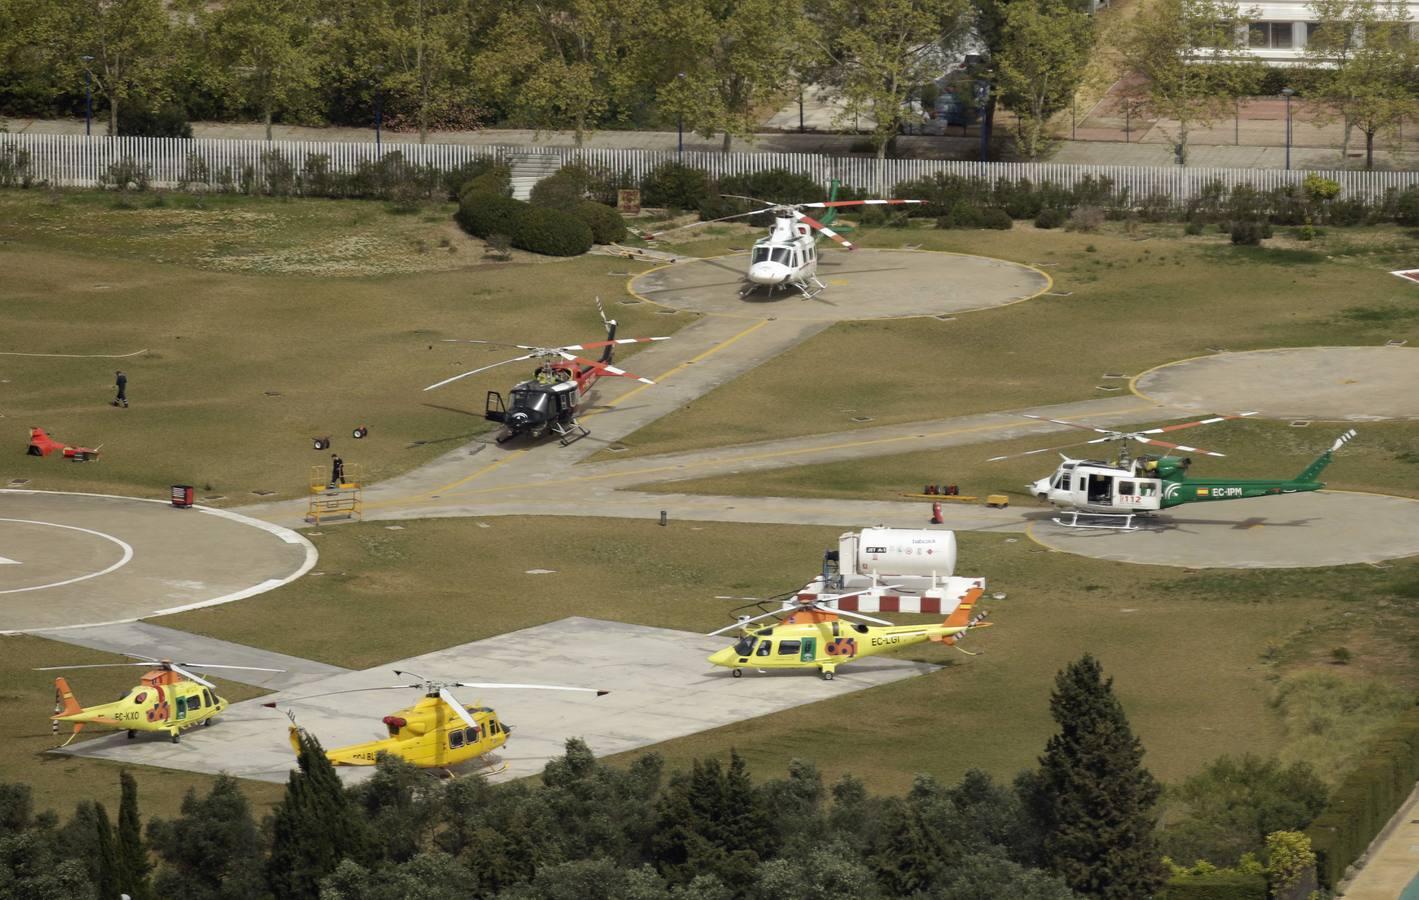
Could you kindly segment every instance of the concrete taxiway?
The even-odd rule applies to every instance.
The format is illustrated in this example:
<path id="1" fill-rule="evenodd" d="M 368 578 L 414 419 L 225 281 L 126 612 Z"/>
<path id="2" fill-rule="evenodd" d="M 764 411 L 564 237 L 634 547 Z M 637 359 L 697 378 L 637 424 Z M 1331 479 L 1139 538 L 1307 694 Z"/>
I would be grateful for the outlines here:
<path id="1" fill-rule="evenodd" d="M 538 774 L 549 759 L 563 754 L 566 739 L 579 736 L 599 755 L 616 753 L 935 671 L 937 666 L 875 657 L 843 667 L 829 683 L 810 671 L 783 671 L 769 675 L 748 671 L 739 679 L 706 663 L 706 655 L 729 644 L 729 638 L 574 617 L 362 671 L 342 674 L 302 684 L 294 697 L 401 683 L 392 670 L 411 671 L 427 679 L 559 684 L 610 690 L 604 697 L 568 692 L 457 689 L 456 694 L 465 704 L 481 701 L 497 710 L 500 719 L 514 727 L 507 745 L 493 756 L 508 767 L 493 778 L 503 780 Z M 287 737 L 287 717 L 260 704 L 293 696 L 285 693 L 236 704 L 211 727 L 191 730 L 175 745 L 162 736 L 143 736 L 131 741 L 120 733 L 75 743 L 62 752 L 86 757 L 283 782 L 295 761 Z M 298 722 L 330 748 L 386 736 L 380 718 L 417 701 L 421 694 L 411 689 L 338 694 L 290 703 Z M 346 781 L 367 777 L 370 769 L 341 768 Z M 835 724 L 825 715 L 824 728 Z"/>

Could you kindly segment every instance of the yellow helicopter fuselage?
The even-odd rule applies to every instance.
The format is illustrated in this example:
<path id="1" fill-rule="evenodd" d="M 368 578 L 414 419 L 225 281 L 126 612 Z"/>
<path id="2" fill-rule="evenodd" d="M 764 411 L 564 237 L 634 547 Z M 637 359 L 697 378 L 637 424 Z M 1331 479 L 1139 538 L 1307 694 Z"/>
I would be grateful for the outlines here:
<path id="1" fill-rule="evenodd" d="M 730 668 L 736 678 L 740 676 L 743 668 L 768 669 L 818 669 L 824 678 L 830 680 L 838 666 L 862 658 L 928 641 L 954 644 L 962 633 L 972 628 L 987 627 L 991 623 L 971 620 L 970 611 L 981 592 L 973 589 L 944 622 L 924 625 L 887 626 L 846 621 L 830 611 L 812 610 L 795 611 L 781 624 L 747 629 L 735 645 L 712 654 L 707 660 L 715 665 Z"/>
<path id="2" fill-rule="evenodd" d="M 59 709 L 51 718 L 54 723 L 73 723 L 75 734 L 86 724 L 128 731 L 130 739 L 138 732 L 166 732 L 176 741 L 181 731 L 199 724 L 205 724 L 225 710 L 229 703 L 207 687 L 186 679 L 171 671 L 156 669 L 142 676 L 139 684 L 117 701 L 83 708 L 64 677 L 56 678 L 56 691 Z"/>
<path id="3" fill-rule="evenodd" d="M 372 766 L 382 752 L 398 757 L 420 768 L 447 768 L 472 760 L 502 746 L 507 741 L 508 729 L 499 720 L 494 710 L 486 707 L 464 706 L 477 725 L 476 729 L 468 725 L 437 695 L 425 697 L 413 706 L 384 717 L 383 722 L 390 734 L 387 738 L 326 750 L 326 756 L 333 765 Z M 293 725 L 289 735 L 293 747 L 299 752 L 299 729 Z"/>

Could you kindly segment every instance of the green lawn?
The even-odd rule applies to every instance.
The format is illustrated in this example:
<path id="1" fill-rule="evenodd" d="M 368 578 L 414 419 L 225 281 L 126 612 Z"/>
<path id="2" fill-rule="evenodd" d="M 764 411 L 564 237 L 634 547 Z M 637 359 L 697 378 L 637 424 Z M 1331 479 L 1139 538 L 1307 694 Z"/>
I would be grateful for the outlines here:
<path id="1" fill-rule="evenodd" d="M 1072 434 L 1057 432 L 1019 439 L 829 463 L 655 484 L 642 487 L 652 491 L 757 496 L 816 497 L 847 499 L 896 499 L 900 493 L 921 491 L 925 484 L 957 484 L 962 494 L 980 496 L 1004 492 L 1016 503 L 1035 503 L 1024 487 L 1027 483 L 1050 474 L 1060 459 L 1053 453 L 987 463 L 990 457 L 1070 444 Z M 1257 478 L 1294 477 L 1330 445 L 1348 425 L 1316 423 L 1306 428 L 1292 428 L 1286 423 L 1243 419 L 1197 429 L 1181 439 L 1227 454 L 1224 459 L 1195 456 L 1191 474 L 1196 477 Z M 1381 422 L 1357 424 L 1359 436 L 1340 451 L 1321 477 L 1331 489 L 1377 492 L 1419 498 L 1419 422 Z M 1108 452 L 1100 446 L 1069 447 L 1063 452 L 1100 458 Z M 1163 423 L 1150 421 L 1126 426 L 1134 429 Z M 1133 443 L 1134 453 L 1150 449 Z"/>
<path id="2" fill-rule="evenodd" d="M 1223 235 L 1182 236 L 1180 225 L 1137 226 L 1131 233 L 1118 222 L 1095 234 L 1042 231 L 1021 223 L 1011 232 L 872 229 L 857 236 L 864 246 L 891 247 L 918 243 L 924 248 L 1001 257 L 1041 266 L 1054 278 L 1053 294 L 1009 306 L 965 314 L 952 321 L 917 319 L 842 323 L 627 437 L 618 457 L 851 429 L 853 416 L 870 416 L 874 426 L 1108 396 L 1098 388 L 1105 373 L 1136 374 L 1159 364 L 1208 353 L 1217 346 L 1236 351 L 1271 347 L 1381 344 L 1393 338 L 1419 345 L 1419 289 L 1388 274 L 1389 270 L 1414 263 L 1411 233 L 1391 226 L 1337 230 L 1307 245 L 1279 238 L 1262 248 L 1234 248 Z M 684 245 L 687 251 L 707 255 L 744 245 L 746 233 Z M 835 374 L 825 385 L 825 369 Z"/>
<path id="3" fill-rule="evenodd" d="M 508 357 L 508 349 L 438 343 L 441 338 L 481 338 L 523 343 L 569 343 L 602 335 L 594 300 L 600 294 L 628 332 L 669 333 L 692 319 L 620 304 L 628 262 L 588 256 L 566 261 L 478 264 L 481 244 L 452 232 L 454 253 L 435 248 L 433 235 L 448 232 L 447 210 L 437 206 L 429 216 L 392 214 L 384 204 L 360 201 L 285 202 L 256 198 L 213 198 L 205 210 L 190 209 L 191 197 L 160 208 L 116 209 L 103 193 L 0 192 L 0 263 L 7 279 L 0 306 L 6 325 L 0 349 L 0 422 L 15 453 L 0 473 L 4 480 L 28 479 L 27 487 L 164 497 L 170 483 L 191 483 L 217 506 L 304 495 L 311 466 L 328 463 L 328 455 L 312 451 L 311 437 L 331 435 L 347 463 L 361 465 L 368 482 L 406 471 L 487 430 L 482 414 L 486 390 L 504 390 L 531 368 L 508 366 L 428 394 L 421 389 L 450 375 Z M 270 252 L 322 255 L 332 234 L 367 231 L 431 243 L 429 252 L 387 255 L 380 244 L 326 273 L 265 273 L 261 266 L 224 272 L 211 255 L 226 227 L 252 218 L 260 228 L 238 228 L 229 253 L 244 258 Z M 30 426 L 43 426 L 64 442 L 103 447 L 102 461 L 83 465 L 21 456 Z M 113 371 L 126 370 L 131 409 L 112 408 Z M 121 354 L 148 351 L 126 359 L 18 356 L 14 353 Z M 348 436 L 357 425 L 369 426 L 370 437 L 356 445 Z M 379 274 L 361 274 L 365 258 L 383 260 Z"/>
<path id="4" fill-rule="evenodd" d="M 1283 753 L 1287 743 L 1280 714 L 1267 705 L 1276 677 L 1327 664 L 1325 653 L 1344 642 L 1355 654 L 1344 673 L 1410 686 L 1413 679 L 1412 625 L 1391 607 L 1374 608 L 1360 598 L 1385 596 L 1419 571 L 1411 562 L 1385 572 L 1363 565 L 1276 575 L 1183 575 L 1172 569 L 1130 565 L 1049 553 L 1025 539 L 962 533 L 960 572 L 986 575 L 1007 600 L 989 603 L 996 626 L 972 638 L 976 659 L 934 645 L 909 655 L 950 666 L 942 672 L 696 735 L 656 747 L 677 763 L 738 747 L 767 775 L 795 756 L 814 758 L 828 773 L 854 772 L 878 790 L 902 790 L 917 771 L 953 778 L 974 765 L 1006 778 L 1032 761 L 1052 728 L 1046 703 L 1054 672 L 1087 650 L 1101 657 L 1150 753 L 1149 764 L 1166 780 L 1184 777 L 1221 752 Z M 364 667 L 577 614 L 703 632 L 726 623 L 732 602 L 712 600 L 715 595 L 760 596 L 805 582 L 840 529 L 829 528 L 619 521 L 503 518 L 411 521 L 395 532 L 373 523 L 330 530 L 316 537 L 322 574 L 243 602 L 164 618 L 161 624 L 353 667 Z M 276 621 L 321 621 L 320 629 L 272 629 Z M 1346 758 L 1354 749 L 1346 734 L 1326 738 Z M 526 575 L 529 568 L 554 568 L 556 575 Z"/>
<path id="5" fill-rule="evenodd" d="M 64 725 L 57 740 L 52 736 L 49 715 L 54 711 L 54 676 L 67 673 L 33 671 L 42 666 L 128 662 L 125 658 L 29 636 L 0 636 L 0 718 L 9 723 L 6 739 L 0 743 L 0 781 L 28 783 L 33 789 L 36 810 L 52 809 L 65 819 L 79 800 L 92 799 L 103 802 L 111 814 L 116 814 L 119 799 L 118 766 L 99 760 L 74 757 L 46 752 L 69 737 L 70 729 Z M 190 787 L 204 793 L 214 780 L 209 776 L 155 767 L 129 766 L 138 781 L 141 812 L 146 816 L 172 817 L 178 814 L 182 797 Z M 91 705 L 108 702 L 136 684 L 143 668 L 82 669 L 66 674 L 79 702 Z M 280 800 L 283 786 L 244 780 L 244 790 L 259 812 Z M 235 701 L 261 695 L 258 689 L 214 678 L 223 697 Z M 109 733 L 89 726 L 77 740 Z M 211 727 L 221 728 L 220 719 Z"/>

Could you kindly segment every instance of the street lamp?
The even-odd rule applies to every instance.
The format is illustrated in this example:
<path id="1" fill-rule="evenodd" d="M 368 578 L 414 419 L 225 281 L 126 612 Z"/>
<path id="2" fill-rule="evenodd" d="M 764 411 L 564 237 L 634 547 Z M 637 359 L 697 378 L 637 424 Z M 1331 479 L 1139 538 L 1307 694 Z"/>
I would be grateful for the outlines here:
<path id="1" fill-rule="evenodd" d="M 89 55 L 85 55 L 80 57 L 84 64 L 86 85 L 86 136 L 91 136 L 92 106 L 91 71 L 89 64 L 93 61 L 94 57 Z"/>
<path id="2" fill-rule="evenodd" d="M 679 102 L 677 105 L 677 155 L 683 154 L 683 112 L 684 92 L 683 81 L 686 77 L 686 73 L 680 71 L 677 76 L 680 92 Z"/>
<path id="3" fill-rule="evenodd" d="M 1291 120 L 1291 99 L 1295 91 L 1289 87 L 1284 87 L 1281 92 L 1285 98 L 1286 102 L 1285 156 L 1285 167 L 1288 171 L 1291 167 L 1292 118 Z"/>
<path id="4" fill-rule="evenodd" d="M 375 67 L 373 73 L 376 144 L 377 153 L 381 152 L 382 110 L 382 67 Z"/>

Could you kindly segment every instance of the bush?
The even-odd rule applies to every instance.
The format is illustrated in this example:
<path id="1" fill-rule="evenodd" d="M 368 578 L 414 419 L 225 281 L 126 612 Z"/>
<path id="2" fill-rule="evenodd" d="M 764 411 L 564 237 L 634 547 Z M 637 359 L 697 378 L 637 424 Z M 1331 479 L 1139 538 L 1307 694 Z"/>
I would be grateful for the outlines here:
<path id="1" fill-rule="evenodd" d="M 131 103 L 120 105 L 117 124 L 119 135 L 128 136 L 183 138 L 193 138 L 185 107 L 169 102 L 154 110 Z"/>
<path id="2" fill-rule="evenodd" d="M 501 172 L 510 181 L 510 170 L 491 156 L 468 161 L 445 171 L 440 174 L 441 189 L 448 199 L 455 200 L 459 198 L 470 181 L 488 172 Z"/>
<path id="3" fill-rule="evenodd" d="M 901 198 L 923 200 L 924 204 L 908 207 L 912 216 L 939 218 L 949 216 L 956 205 L 963 203 L 973 206 L 989 205 L 990 199 L 990 185 L 979 179 L 970 179 L 946 173 L 937 173 L 931 177 L 898 183 L 895 193 Z"/>
<path id="4" fill-rule="evenodd" d="M 684 210 L 698 209 L 711 195 L 712 189 L 709 177 L 704 171 L 675 162 L 668 162 L 652 170 L 641 180 L 642 206 Z"/>
<path id="5" fill-rule="evenodd" d="M 1258 246 L 1262 240 L 1272 237 L 1271 227 L 1268 222 L 1254 220 L 1233 222 L 1230 228 L 1230 241 L 1235 245 Z"/>
<path id="6" fill-rule="evenodd" d="M 624 220 L 617 210 L 593 200 L 585 200 L 572 210 L 573 214 L 584 222 L 591 230 L 594 243 L 599 244 L 611 244 L 625 239 L 627 230 Z"/>
<path id="7" fill-rule="evenodd" d="M 586 198 L 586 180 L 578 173 L 563 169 L 537 182 L 531 190 L 530 199 L 533 204 L 568 211 L 576 209 Z"/>
<path id="8" fill-rule="evenodd" d="M 1419 187 L 1409 187 L 1397 196 L 1394 203 L 1394 219 L 1398 224 L 1408 227 L 1419 226 Z"/>
<path id="9" fill-rule="evenodd" d="M 31 153 L 27 150 L 12 146 L 7 146 L 0 153 L 0 187 L 30 187 L 32 183 L 31 160 Z"/>
<path id="10" fill-rule="evenodd" d="M 1053 229 L 1061 227 L 1065 221 L 1065 215 L 1058 207 L 1049 207 L 1041 210 L 1034 221 L 1035 228 L 1046 229 Z"/>
<path id="11" fill-rule="evenodd" d="M 963 229 L 984 227 L 984 214 L 982 210 L 966 200 L 959 200 L 950 206 L 947 212 L 937 220 L 936 227 L 946 229 Z"/>
<path id="12" fill-rule="evenodd" d="M 150 181 L 150 171 L 147 165 L 137 163 L 132 157 L 125 157 L 109 165 L 100 183 L 106 187 L 114 187 L 121 191 L 135 190 L 144 191 L 148 189 Z"/>
<path id="13" fill-rule="evenodd" d="M 1097 206 L 1080 205 L 1070 215 L 1065 225 L 1065 230 L 1087 233 L 1096 232 L 1102 225 L 1105 219 L 1105 214 L 1103 209 Z"/>
<path id="14" fill-rule="evenodd" d="M 1189 219 L 1184 228 L 1184 233 L 1188 235 L 1200 235 L 1204 229 L 1204 225 L 1201 221 L 1194 219 Z"/>
<path id="15" fill-rule="evenodd" d="M 1009 213 L 999 208 L 988 208 L 982 212 L 981 228 L 1000 230 L 1009 230 L 1013 228 L 1013 220 Z"/>
<path id="16" fill-rule="evenodd" d="M 1364 198 L 1353 198 L 1345 200 L 1338 200 L 1328 204 L 1325 210 L 1325 221 L 1329 224 L 1344 227 L 1355 226 L 1378 220 L 1381 212 L 1373 209 L 1368 205 Z"/>
<path id="17" fill-rule="evenodd" d="M 468 194 L 461 200 L 455 217 L 458 223 L 464 230 L 477 237 L 485 239 L 495 233 L 509 235 L 515 234 L 517 222 L 525 212 L 531 208 L 529 203 L 508 197 L 490 195 Z"/>
<path id="18" fill-rule="evenodd" d="M 1332 888 L 1339 882 L 1348 866 L 1362 855 L 1369 844 L 1409 795 L 1419 777 L 1419 711 L 1411 708 L 1362 755 L 1362 762 L 1333 792 L 1328 806 L 1306 831 L 1318 856 L 1318 875 L 1322 885 Z"/>
<path id="19" fill-rule="evenodd" d="M 1263 875 L 1219 871 L 1213 873 L 1197 875 L 1187 874 L 1172 877 L 1155 896 L 1159 900 L 1268 900 L 1268 881 Z"/>
<path id="20" fill-rule="evenodd" d="M 1310 223 L 1306 223 L 1297 230 L 1295 236 L 1298 241 L 1307 242 L 1312 241 L 1317 236 L 1317 232 L 1314 226 Z"/>
<path id="21" fill-rule="evenodd" d="M 461 200 L 464 196 L 471 193 L 492 196 L 510 197 L 512 193 L 510 168 L 503 166 L 495 166 L 469 179 L 460 186 L 456 197 Z"/>
<path id="22" fill-rule="evenodd" d="M 591 248 L 593 241 L 592 230 L 583 220 L 564 211 L 544 206 L 529 206 L 516 217 L 511 234 L 513 246 L 532 252 L 552 256 L 572 256 L 581 255 Z"/>

